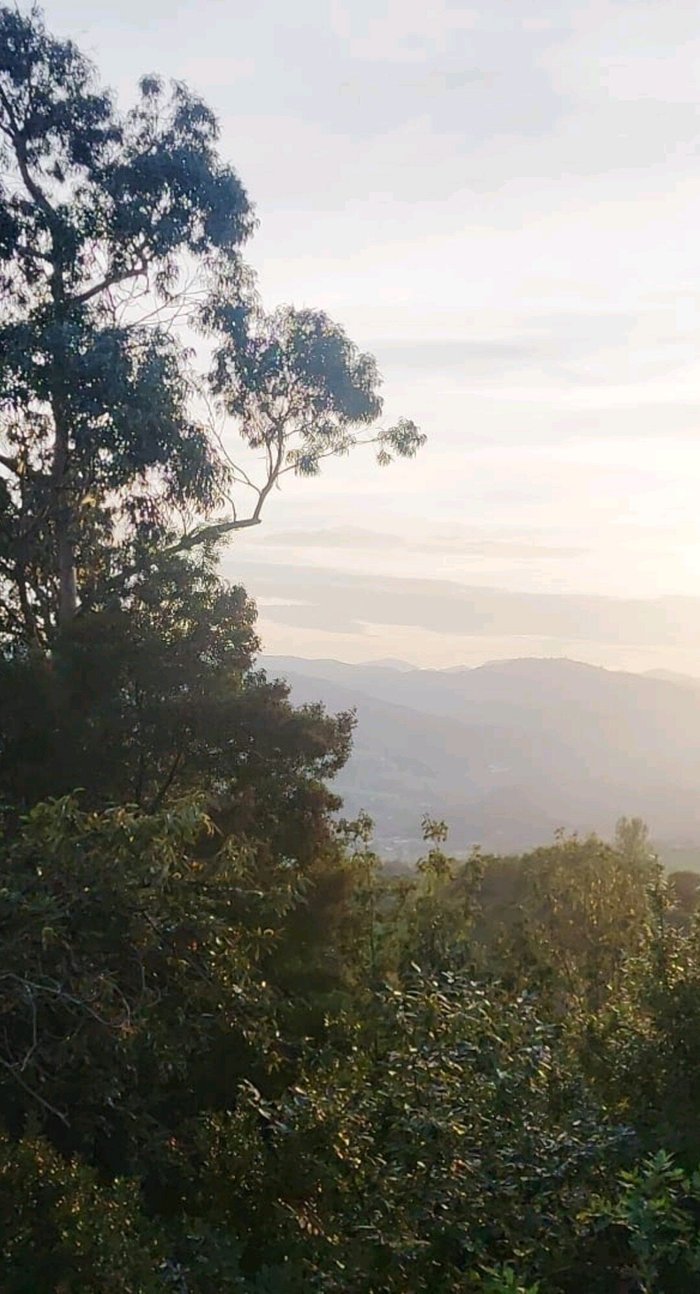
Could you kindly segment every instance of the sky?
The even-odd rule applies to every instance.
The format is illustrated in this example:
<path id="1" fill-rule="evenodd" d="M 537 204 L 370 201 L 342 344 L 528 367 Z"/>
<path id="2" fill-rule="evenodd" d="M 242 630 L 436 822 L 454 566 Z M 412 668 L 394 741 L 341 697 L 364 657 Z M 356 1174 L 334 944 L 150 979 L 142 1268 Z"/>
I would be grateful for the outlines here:
<path id="1" fill-rule="evenodd" d="M 140 73 L 153 71 L 187 81 L 207 98 L 221 119 L 221 151 L 235 165 L 257 208 L 260 228 L 248 249 L 267 306 L 286 303 L 324 308 L 377 357 L 384 380 L 387 421 L 405 413 L 430 436 L 418 460 L 379 470 L 368 453 L 330 465 L 317 481 L 290 481 L 270 503 L 264 527 L 237 536 L 225 554 L 225 569 L 258 599 L 261 635 L 268 652 L 358 660 L 393 656 L 424 666 L 472 665 L 494 657 L 563 654 L 614 668 L 700 671 L 700 471 L 700 140 L 699 103 L 700 28 L 697 5 L 683 0 L 300 0 L 125 0 L 103 9 L 85 0 L 47 0 L 48 26 L 79 41 L 126 106 Z"/>

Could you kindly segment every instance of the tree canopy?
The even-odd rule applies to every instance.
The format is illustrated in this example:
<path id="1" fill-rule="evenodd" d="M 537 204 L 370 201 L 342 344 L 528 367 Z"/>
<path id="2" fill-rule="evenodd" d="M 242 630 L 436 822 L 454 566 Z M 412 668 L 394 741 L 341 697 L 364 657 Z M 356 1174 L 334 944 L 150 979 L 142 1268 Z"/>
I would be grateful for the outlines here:
<path id="1" fill-rule="evenodd" d="M 92 606 L 101 577 L 113 588 L 162 552 L 183 551 L 259 521 L 265 500 L 284 471 L 313 472 L 326 454 L 347 452 L 382 411 L 377 369 L 322 312 L 283 310 L 265 317 L 240 254 L 255 225 L 252 206 L 238 175 L 218 154 L 218 125 L 210 109 L 182 83 L 166 88 L 157 76 L 142 77 L 135 106 L 122 113 L 76 45 L 50 36 L 39 13 L 2 8 L 0 18 L 0 266 L 3 300 L 0 334 L 0 590 L 3 602 L 3 636 L 42 646 L 82 608 Z M 217 437 L 217 417 L 205 417 L 207 398 L 236 419 L 237 431 L 260 458 L 261 480 L 256 486 Z M 394 453 L 412 456 L 424 438 L 406 419 L 395 427 L 371 432 L 383 463 Z M 215 356 L 212 374 L 200 373 L 183 340 L 182 324 L 210 335 Z M 251 513 L 243 515 L 232 493 L 241 484 L 256 491 Z"/>

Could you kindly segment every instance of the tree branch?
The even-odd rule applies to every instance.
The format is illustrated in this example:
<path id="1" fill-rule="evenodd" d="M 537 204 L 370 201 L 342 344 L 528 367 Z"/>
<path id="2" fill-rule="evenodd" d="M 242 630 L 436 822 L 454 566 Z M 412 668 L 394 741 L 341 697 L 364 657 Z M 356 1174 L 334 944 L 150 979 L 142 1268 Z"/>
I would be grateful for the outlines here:
<path id="1" fill-rule="evenodd" d="M 164 799 L 174 780 L 183 757 L 183 751 L 178 749 L 172 764 L 167 776 L 163 784 L 149 805 L 147 812 L 151 814 L 155 813 L 161 806 Z"/>
<path id="2" fill-rule="evenodd" d="M 172 556 L 184 551 L 188 551 L 206 542 L 215 542 L 234 531 L 252 527 L 261 523 L 262 510 L 266 500 L 281 474 L 285 443 L 284 427 L 277 428 L 275 441 L 267 441 L 266 446 L 269 466 L 267 482 L 261 487 L 251 486 L 258 491 L 258 497 L 254 511 L 249 518 L 233 518 L 229 521 L 213 523 L 200 528 L 185 536 L 174 545 L 165 550 L 163 556 Z M 272 450 L 275 443 L 276 449 Z"/>
<path id="3" fill-rule="evenodd" d="M 91 287 L 75 295 L 70 298 L 71 303 L 77 305 L 84 304 L 112 287 L 147 274 L 148 270 L 148 264 L 143 253 L 139 264 L 127 270 L 115 271 Z"/>
<path id="4" fill-rule="evenodd" d="M 236 530 L 252 527 L 261 523 L 258 506 L 251 517 L 243 519 L 233 519 L 229 521 L 209 524 L 184 536 L 178 542 L 163 551 L 163 556 L 172 556 L 182 552 L 188 551 L 207 542 L 215 542 L 226 534 Z"/>
<path id="5" fill-rule="evenodd" d="M 66 1127 L 70 1126 L 67 1116 L 46 1100 L 22 1078 L 13 1064 L 7 1061 L 4 1057 L 0 1056 L 0 1064 L 7 1070 L 22 1089 L 45 1109 L 59 1119 Z"/>

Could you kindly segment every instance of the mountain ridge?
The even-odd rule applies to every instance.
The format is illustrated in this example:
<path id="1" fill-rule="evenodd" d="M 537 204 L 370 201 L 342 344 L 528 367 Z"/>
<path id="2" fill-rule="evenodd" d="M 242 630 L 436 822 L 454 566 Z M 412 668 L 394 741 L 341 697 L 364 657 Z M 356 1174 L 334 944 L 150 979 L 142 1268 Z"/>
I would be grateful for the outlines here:
<path id="1" fill-rule="evenodd" d="M 458 672 L 415 669 L 398 671 L 376 663 L 352 665 L 326 658 L 265 657 L 260 661 L 270 674 L 286 677 L 297 702 L 323 701 L 330 710 L 357 709 L 356 749 L 336 784 L 350 814 L 364 807 L 375 819 L 379 844 L 385 853 L 417 846 L 422 812 L 444 817 L 451 825 L 453 847 L 526 848 L 550 838 L 554 829 L 611 831 L 618 816 L 635 813 L 646 818 L 657 838 L 700 842 L 700 811 L 696 789 L 700 784 L 700 686 L 598 667 L 561 657 L 524 657 L 487 663 Z"/>

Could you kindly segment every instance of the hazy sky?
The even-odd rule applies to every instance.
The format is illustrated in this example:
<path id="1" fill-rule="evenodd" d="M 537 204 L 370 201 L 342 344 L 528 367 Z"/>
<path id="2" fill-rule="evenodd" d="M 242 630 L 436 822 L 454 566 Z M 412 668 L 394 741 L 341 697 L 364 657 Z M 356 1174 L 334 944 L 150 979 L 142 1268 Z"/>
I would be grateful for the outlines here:
<path id="1" fill-rule="evenodd" d="M 326 308 L 380 359 L 389 414 L 404 413 L 421 423 L 431 440 L 418 462 L 381 472 L 366 459 L 334 465 L 316 482 L 293 482 L 272 502 L 265 527 L 236 540 L 226 563 L 259 597 L 263 635 L 269 651 L 359 659 L 390 654 L 425 664 L 475 663 L 489 656 L 563 652 L 602 664 L 700 670 L 700 619 L 675 602 L 618 607 L 588 595 L 637 599 L 700 595 L 700 121 L 700 9 L 684 0 L 366 0 L 193 0 L 122 0 L 105 12 L 84 0 L 48 0 L 48 24 L 89 51 L 125 103 L 140 72 L 155 71 L 185 79 L 209 99 L 222 121 L 222 149 L 239 171 L 257 205 L 261 229 L 248 250 L 269 305 L 283 301 Z M 500 613 L 478 613 L 475 585 L 527 596 L 486 601 Z M 334 594 L 325 598 L 318 569 L 327 570 Z M 450 599 L 463 607 L 463 615 L 444 612 Z"/>

